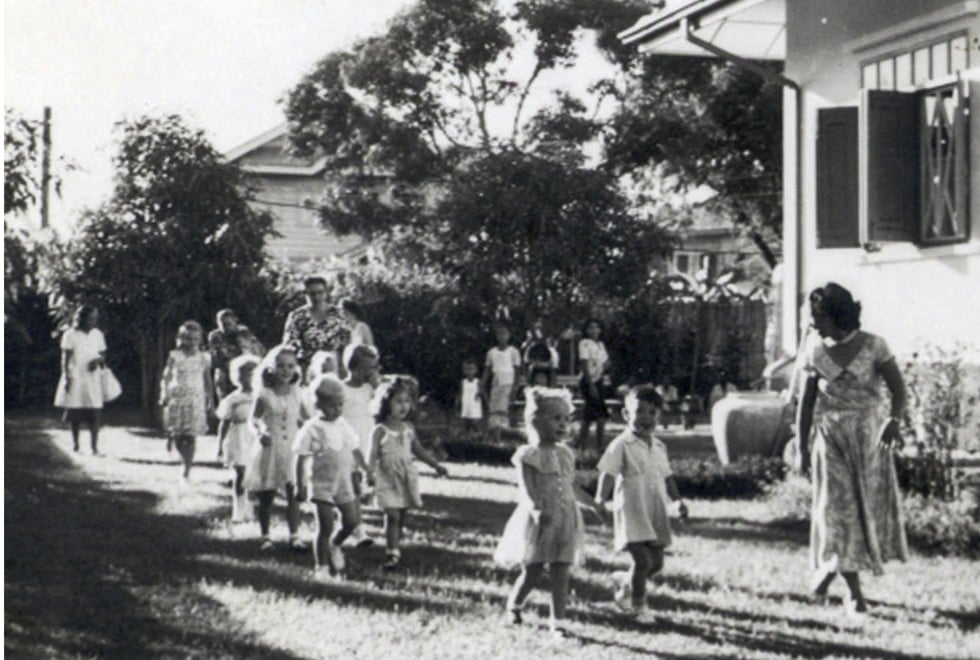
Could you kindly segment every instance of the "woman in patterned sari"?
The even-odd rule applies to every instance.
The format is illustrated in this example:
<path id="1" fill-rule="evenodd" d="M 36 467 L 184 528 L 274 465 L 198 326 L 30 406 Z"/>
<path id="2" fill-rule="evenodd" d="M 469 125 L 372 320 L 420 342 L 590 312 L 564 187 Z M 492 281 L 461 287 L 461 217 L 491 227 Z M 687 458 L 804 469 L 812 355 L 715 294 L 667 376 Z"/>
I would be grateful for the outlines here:
<path id="1" fill-rule="evenodd" d="M 810 299 L 813 328 L 821 339 L 810 343 L 804 351 L 803 369 L 805 381 L 796 420 L 800 443 L 799 468 L 804 473 L 812 471 L 813 492 L 810 550 L 816 596 L 823 598 L 835 576 L 840 572 L 848 586 L 849 597 L 844 599 L 845 615 L 857 624 L 862 621 L 867 608 L 858 577 L 860 570 L 881 575 L 884 561 L 907 559 L 907 546 L 891 448 L 899 439 L 899 423 L 906 401 L 905 389 L 899 369 L 884 339 L 860 330 L 860 306 L 842 286 L 830 283 L 811 292 Z M 882 413 L 882 381 L 890 394 L 890 412 L 887 418 Z M 812 429 L 812 451 L 807 451 Z"/>

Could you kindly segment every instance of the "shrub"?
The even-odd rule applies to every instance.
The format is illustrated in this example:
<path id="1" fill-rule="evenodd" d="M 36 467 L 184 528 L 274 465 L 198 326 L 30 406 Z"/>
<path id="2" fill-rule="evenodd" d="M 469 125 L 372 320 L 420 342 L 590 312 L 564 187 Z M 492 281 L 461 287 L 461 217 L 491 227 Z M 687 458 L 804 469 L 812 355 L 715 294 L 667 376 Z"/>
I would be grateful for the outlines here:
<path id="1" fill-rule="evenodd" d="M 915 494 L 904 497 L 902 505 L 908 541 L 912 547 L 926 554 L 941 554 L 962 556 L 973 559 L 980 558 L 980 514 L 971 504 L 964 501 L 950 502 Z M 765 497 L 771 523 L 795 522 L 810 522 L 812 489 L 807 479 L 794 475 L 782 482 L 774 484 Z"/>
<path id="2" fill-rule="evenodd" d="M 949 449 L 962 448 L 980 441 L 977 425 L 980 421 L 976 413 L 980 399 L 980 387 L 975 383 L 971 384 L 970 361 L 966 358 L 971 349 L 963 344 L 956 344 L 950 350 L 930 345 L 912 356 L 902 370 L 908 393 L 908 414 L 906 430 L 912 433 L 919 444 L 929 449 Z"/>
<path id="3" fill-rule="evenodd" d="M 972 559 L 980 559 L 980 520 L 967 503 L 959 501 L 947 502 L 916 495 L 905 498 L 903 505 L 906 530 L 910 544 L 925 553 L 963 556 Z"/>
<path id="4" fill-rule="evenodd" d="M 919 443 L 917 455 L 897 454 L 895 458 L 896 471 L 900 488 L 904 493 L 936 498 L 947 501 L 954 500 L 958 492 L 957 485 L 958 479 L 962 476 L 959 471 L 954 470 L 949 449 L 941 448 L 927 448 Z"/>

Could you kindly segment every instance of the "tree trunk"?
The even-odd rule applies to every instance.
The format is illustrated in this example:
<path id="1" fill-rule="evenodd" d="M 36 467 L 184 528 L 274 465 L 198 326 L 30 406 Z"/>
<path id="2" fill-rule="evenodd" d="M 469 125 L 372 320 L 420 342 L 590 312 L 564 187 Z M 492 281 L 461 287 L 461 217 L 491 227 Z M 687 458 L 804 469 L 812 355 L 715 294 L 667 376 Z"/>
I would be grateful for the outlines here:
<path id="1" fill-rule="evenodd" d="M 692 364 L 689 389 L 688 394 L 693 395 L 695 391 L 698 373 L 699 355 L 700 351 L 701 337 L 702 314 L 703 302 L 699 300 L 695 303 L 694 338 L 692 354 Z"/>

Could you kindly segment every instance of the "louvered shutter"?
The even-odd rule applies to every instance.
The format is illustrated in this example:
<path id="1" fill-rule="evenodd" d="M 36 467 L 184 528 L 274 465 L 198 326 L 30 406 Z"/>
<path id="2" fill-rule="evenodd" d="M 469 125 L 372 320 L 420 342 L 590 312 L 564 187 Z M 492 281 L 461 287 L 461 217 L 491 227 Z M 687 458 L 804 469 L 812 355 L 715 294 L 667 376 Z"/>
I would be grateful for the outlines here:
<path id="1" fill-rule="evenodd" d="M 872 241 L 916 241 L 919 235 L 920 131 L 917 97 L 910 93 L 874 90 L 865 90 L 864 95 L 864 123 L 862 137 L 866 151 L 866 192 L 868 239 Z"/>
<path id="2" fill-rule="evenodd" d="M 820 108 L 818 116 L 817 167 L 817 247 L 824 248 L 858 247 L 859 243 L 858 174 L 858 110 L 854 107 Z"/>

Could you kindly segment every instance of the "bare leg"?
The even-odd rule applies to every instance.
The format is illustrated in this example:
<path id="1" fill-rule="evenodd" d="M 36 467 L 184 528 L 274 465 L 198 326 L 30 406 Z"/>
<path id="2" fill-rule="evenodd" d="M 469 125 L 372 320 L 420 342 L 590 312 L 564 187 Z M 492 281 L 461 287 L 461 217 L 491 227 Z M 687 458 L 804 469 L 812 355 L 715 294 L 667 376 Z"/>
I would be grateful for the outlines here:
<path id="1" fill-rule="evenodd" d="M 98 454 L 98 439 L 101 422 L 101 410 L 96 410 L 92 412 L 92 417 L 89 422 L 90 439 L 92 454 Z"/>
<path id="2" fill-rule="evenodd" d="M 646 583 L 653 567 L 654 561 L 649 548 L 645 542 L 627 543 L 627 549 L 631 556 L 633 562 L 630 573 L 630 580 L 632 604 L 637 607 L 645 604 L 646 592 Z"/>
<path id="3" fill-rule="evenodd" d="M 194 436 L 190 435 L 179 435 L 176 439 L 176 445 L 183 464 L 183 470 L 182 474 L 185 479 L 189 477 L 190 471 L 193 463 L 196 447 L 196 440 Z"/>
<path id="4" fill-rule="evenodd" d="M 814 594 L 819 597 L 822 597 L 826 596 L 831 584 L 837 576 L 837 572 L 831 572 L 826 574 L 814 590 Z"/>
<path id="5" fill-rule="evenodd" d="M 319 501 L 315 503 L 316 509 L 316 523 L 317 527 L 313 545 L 313 551 L 316 568 L 327 566 L 336 571 L 336 567 L 332 566 L 328 546 L 333 529 L 334 519 L 333 507 L 327 503 Z"/>
<path id="6" fill-rule="evenodd" d="M 842 572 L 841 574 L 847 584 L 850 594 L 850 598 L 855 604 L 855 609 L 858 613 L 867 611 L 867 605 L 860 587 L 859 577 L 857 572 Z"/>
<path id="7" fill-rule="evenodd" d="M 562 562 L 554 562 L 549 565 L 551 581 L 551 615 L 552 625 L 565 618 L 568 598 L 570 564 Z"/>
<path id="8" fill-rule="evenodd" d="M 80 437 L 81 423 L 76 421 L 71 421 L 70 426 L 73 444 L 73 451 L 78 452 L 80 448 Z"/>
<path id="9" fill-rule="evenodd" d="M 514 584 L 511 591 L 507 603 L 508 610 L 520 610 L 523 606 L 527 598 L 542 576 L 544 569 L 544 563 L 531 563 L 524 565 L 520 574 Z"/>
<path id="10" fill-rule="evenodd" d="M 257 516 L 259 521 L 261 533 L 263 537 L 268 537 L 271 523 L 271 511 L 275 493 L 272 491 L 262 491 L 258 493 L 258 509 Z"/>
<path id="11" fill-rule="evenodd" d="M 401 537 L 402 525 L 402 521 L 404 510 L 393 508 L 385 509 L 385 534 L 388 553 L 396 552 L 399 548 Z"/>
<path id="12" fill-rule="evenodd" d="M 286 487 L 287 508 L 286 513 L 287 521 L 290 537 L 294 537 L 298 532 L 299 528 L 300 516 L 299 503 L 296 498 L 295 493 L 295 488 L 293 484 L 287 482 Z"/>
<path id="13" fill-rule="evenodd" d="M 336 505 L 341 515 L 341 527 L 331 541 L 339 547 L 350 535 L 360 523 L 360 509 L 358 501 L 356 500 L 350 502 Z"/>

